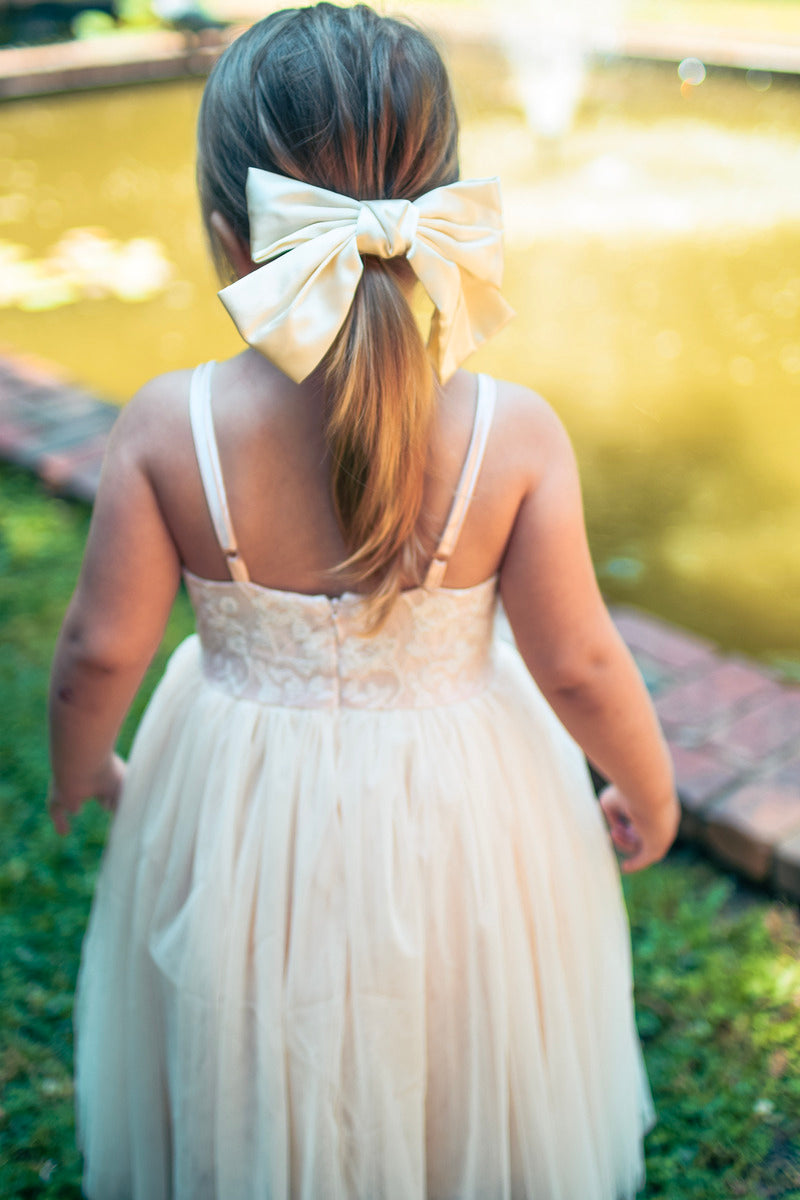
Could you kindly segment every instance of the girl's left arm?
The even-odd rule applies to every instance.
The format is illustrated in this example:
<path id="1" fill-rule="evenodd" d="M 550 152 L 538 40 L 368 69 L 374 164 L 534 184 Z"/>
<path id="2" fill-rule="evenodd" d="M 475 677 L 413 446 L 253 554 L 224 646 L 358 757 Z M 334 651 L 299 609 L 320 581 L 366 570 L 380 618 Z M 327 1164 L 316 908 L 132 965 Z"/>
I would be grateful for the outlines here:
<path id="1" fill-rule="evenodd" d="M 109 807 L 115 807 L 125 768 L 113 749 L 121 724 L 162 637 L 180 579 L 180 559 L 163 519 L 147 468 L 146 447 L 154 432 L 152 406 L 133 401 L 122 413 L 113 430 L 105 458 L 80 575 L 56 644 L 49 698 L 51 771 L 50 814 L 58 832 L 68 832 L 68 814 L 75 813 L 86 799 L 94 796 Z"/>

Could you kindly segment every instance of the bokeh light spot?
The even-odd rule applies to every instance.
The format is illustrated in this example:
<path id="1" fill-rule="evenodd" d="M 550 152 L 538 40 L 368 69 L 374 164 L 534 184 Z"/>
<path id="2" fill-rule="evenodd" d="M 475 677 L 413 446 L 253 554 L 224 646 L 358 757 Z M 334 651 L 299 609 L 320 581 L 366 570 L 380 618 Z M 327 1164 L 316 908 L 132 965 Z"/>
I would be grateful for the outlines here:
<path id="1" fill-rule="evenodd" d="M 29 198 L 24 193 L 12 192 L 12 193 L 0 196 L 0 224 L 10 224 L 24 221 L 28 215 L 30 206 Z"/>
<path id="2" fill-rule="evenodd" d="M 800 373 L 800 344 L 788 344 L 781 349 L 779 356 L 779 361 L 782 369 L 788 374 L 796 375 Z"/>
<path id="3" fill-rule="evenodd" d="M 779 317 L 792 320 L 796 317 L 800 308 L 800 299 L 794 290 L 788 288 L 784 288 L 774 294 L 772 301 L 772 310 Z"/>
<path id="4" fill-rule="evenodd" d="M 703 83 L 706 77 L 706 67 L 700 59 L 693 57 L 687 57 L 681 61 L 678 67 L 678 74 L 681 81 L 696 87 Z"/>
<path id="5" fill-rule="evenodd" d="M 749 87 L 755 91 L 761 93 L 766 92 L 770 87 L 772 83 L 772 74 L 770 71 L 751 68 L 747 70 L 745 77 L 746 82 Z"/>
<path id="6" fill-rule="evenodd" d="M 753 383 L 755 376 L 755 365 L 752 359 L 745 356 L 734 356 L 729 363 L 729 375 L 732 381 L 739 386 L 745 387 L 749 386 Z"/>
<path id="7" fill-rule="evenodd" d="M 683 341 L 681 335 L 675 330 L 670 329 L 660 330 L 655 339 L 657 353 L 662 358 L 666 360 L 673 360 L 679 357 L 683 348 Z"/>
<path id="8" fill-rule="evenodd" d="M 598 572 L 602 577 L 613 579 L 619 582 L 634 584 L 638 582 L 645 572 L 645 565 L 639 558 L 632 555 L 621 555 L 610 558 L 600 565 Z"/>

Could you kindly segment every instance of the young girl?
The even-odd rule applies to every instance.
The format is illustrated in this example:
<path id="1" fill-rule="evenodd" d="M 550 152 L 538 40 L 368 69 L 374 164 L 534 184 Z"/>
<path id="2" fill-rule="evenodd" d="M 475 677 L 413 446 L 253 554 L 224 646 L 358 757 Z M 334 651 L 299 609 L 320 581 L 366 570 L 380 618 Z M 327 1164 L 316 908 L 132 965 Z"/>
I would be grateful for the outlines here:
<path id="1" fill-rule="evenodd" d="M 251 347 L 232 360 L 154 379 L 123 411 L 110 443 L 80 579 L 59 640 L 52 679 L 52 816 L 60 832 L 88 796 L 116 810 L 83 955 L 76 1011 L 76 1091 L 87 1196 L 104 1200 L 299 1198 L 340 1200 L 620 1200 L 642 1183 L 641 1138 L 652 1114 L 633 1022 L 629 944 L 612 841 L 634 871 L 662 857 L 674 837 L 678 812 L 667 753 L 643 685 L 599 597 L 587 550 L 574 457 L 558 419 L 538 395 L 455 368 L 509 313 L 498 294 L 500 221 L 494 180 L 458 182 L 456 117 L 443 64 L 423 33 L 367 9 L 320 6 L 271 15 L 225 52 L 207 84 L 199 124 L 199 191 L 215 255 L 233 280 L 221 296 Z M 158 643 L 182 575 L 196 609 L 198 632 L 177 650 L 145 716 L 127 768 L 112 750 L 120 724 Z M 427 293 L 435 313 L 427 350 L 408 305 L 415 287 Z M 579 746 L 613 783 L 597 805 Z M 493 633 L 499 593 L 519 649 Z"/>

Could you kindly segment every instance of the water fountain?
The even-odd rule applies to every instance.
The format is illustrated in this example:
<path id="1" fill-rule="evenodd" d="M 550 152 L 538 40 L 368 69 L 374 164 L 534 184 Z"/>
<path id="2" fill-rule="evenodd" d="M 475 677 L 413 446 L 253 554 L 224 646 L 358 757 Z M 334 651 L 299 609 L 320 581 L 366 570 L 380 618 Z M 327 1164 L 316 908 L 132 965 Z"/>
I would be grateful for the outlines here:
<path id="1" fill-rule="evenodd" d="M 576 111 L 583 94 L 588 62 L 594 55 L 611 53 L 617 44 L 617 30 L 622 10 L 622 0 L 518 0 L 504 0 L 499 15 L 504 48 L 515 75 L 517 88 L 530 128 L 543 139 L 554 142 L 562 138 L 572 126 Z"/>

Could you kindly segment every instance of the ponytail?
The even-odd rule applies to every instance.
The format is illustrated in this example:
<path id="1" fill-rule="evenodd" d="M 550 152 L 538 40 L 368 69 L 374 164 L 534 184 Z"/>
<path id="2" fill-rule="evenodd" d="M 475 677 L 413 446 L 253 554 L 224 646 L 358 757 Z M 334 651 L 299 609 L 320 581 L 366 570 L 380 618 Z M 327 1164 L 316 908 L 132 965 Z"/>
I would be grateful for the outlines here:
<path id="1" fill-rule="evenodd" d="M 360 199 L 413 199 L 458 179 L 458 125 L 446 68 L 436 47 L 422 31 L 360 5 L 341 7 L 323 3 L 271 14 L 237 39 L 219 59 L 206 85 L 198 124 L 198 180 L 204 220 L 221 273 L 229 278 L 224 253 L 212 228 L 211 214 L 218 210 L 245 244 L 251 240 L 245 188 L 250 166 Z M 367 592 L 367 628 L 378 629 L 400 589 L 419 580 L 424 569 L 420 524 L 426 451 L 434 400 L 433 372 L 413 316 L 397 281 L 406 264 L 366 255 L 364 270 L 345 324 L 323 362 L 326 400 L 325 429 L 330 452 L 333 502 L 348 554 L 338 569 Z"/>
<path id="2" fill-rule="evenodd" d="M 336 514 L 349 555 L 339 567 L 367 591 L 366 628 L 372 633 L 381 626 L 403 585 L 420 578 L 425 562 L 419 527 L 428 439 L 434 403 L 433 372 L 413 314 L 399 286 L 395 272 L 387 261 L 369 256 L 364 259 L 364 272 L 346 321 L 324 363 L 327 402 L 325 434 L 331 457 L 331 487 Z"/>

